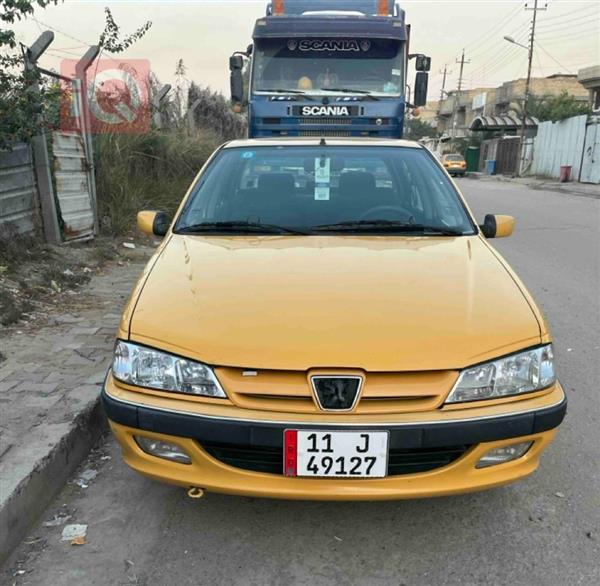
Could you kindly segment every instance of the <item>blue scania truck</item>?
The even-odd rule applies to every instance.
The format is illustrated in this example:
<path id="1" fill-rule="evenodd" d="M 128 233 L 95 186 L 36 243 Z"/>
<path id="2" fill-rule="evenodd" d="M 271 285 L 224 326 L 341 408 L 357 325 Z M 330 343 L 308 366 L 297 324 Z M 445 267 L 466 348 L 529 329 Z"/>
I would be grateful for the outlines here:
<path id="1" fill-rule="evenodd" d="M 236 51 L 230 59 L 230 75 L 232 102 L 237 110 L 247 107 L 249 137 L 290 136 L 375 136 L 393 138 L 402 138 L 405 113 L 408 107 L 422 106 L 426 101 L 428 74 L 431 60 L 423 54 L 409 54 L 410 25 L 406 24 L 404 11 L 392 0 L 274 0 L 268 5 L 266 15 L 255 22 L 253 42 L 245 51 Z M 408 60 L 415 58 L 417 74 L 411 89 L 407 82 Z"/>

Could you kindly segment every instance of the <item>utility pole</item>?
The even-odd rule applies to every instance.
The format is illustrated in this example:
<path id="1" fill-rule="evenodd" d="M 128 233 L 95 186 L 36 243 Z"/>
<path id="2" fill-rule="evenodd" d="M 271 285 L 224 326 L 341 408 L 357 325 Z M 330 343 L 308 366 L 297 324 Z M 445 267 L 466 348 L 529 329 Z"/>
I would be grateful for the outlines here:
<path id="1" fill-rule="evenodd" d="M 444 97 L 446 80 L 448 74 L 451 74 L 452 72 L 447 70 L 447 63 L 446 65 L 445 63 L 443 73 L 441 70 L 439 73 L 443 74 L 443 79 L 442 86 L 440 94 L 440 105 Z"/>
<path id="2" fill-rule="evenodd" d="M 438 118 L 438 131 L 439 129 L 440 119 L 440 115 L 443 99 L 444 101 L 445 87 L 446 83 L 447 75 L 453 73 L 447 69 L 447 64 L 445 64 L 443 71 L 439 71 L 440 74 L 443 74 L 443 79 L 438 106 L 438 110 L 437 114 Z"/>
<path id="3" fill-rule="evenodd" d="M 452 131 L 451 136 L 453 140 L 456 135 L 456 117 L 458 106 L 458 102 L 462 86 L 464 65 L 470 63 L 470 61 L 465 61 L 465 51 L 463 48 L 461 59 L 456 61 L 457 64 L 460 64 L 460 70 L 458 83 L 458 87 L 454 98 L 454 102 L 452 120 Z"/>
<path id="4" fill-rule="evenodd" d="M 529 8 L 525 4 L 525 10 L 533 11 L 529 46 L 527 79 L 526 79 L 524 101 L 522 111 L 522 121 L 518 152 L 518 163 L 516 171 L 517 176 L 521 175 L 524 159 L 523 151 L 527 114 L 528 103 L 530 96 L 530 86 L 532 65 L 534 46 L 537 10 L 547 10 L 547 4 L 542 8 L 538 6 L 538 0 L 534 0 L 534 4 L 533 8 Z"/>

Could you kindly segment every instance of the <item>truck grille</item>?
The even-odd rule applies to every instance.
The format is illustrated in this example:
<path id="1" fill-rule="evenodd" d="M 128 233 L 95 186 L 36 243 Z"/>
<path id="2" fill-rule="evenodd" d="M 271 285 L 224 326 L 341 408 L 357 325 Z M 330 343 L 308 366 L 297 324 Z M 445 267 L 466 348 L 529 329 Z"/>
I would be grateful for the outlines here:
<path id="1" fill-rule="evenodd" d="M 330 137 L 347 137 L 351 136 L 351 131 L 333 130 L 298 130 L 298 136 L 305 137 L 323 137 L 321 136 Z"/>
<path id="2" fill-rule="evenodd" d="M 229 466 L 246 470 L 274 474 L 283 474 L 283 447 L 253 446 L 204 442 L 200 445 L 212 457 Z M 471 445 L 460 445 L 435 448 L 403 449 L 390 449 L 388 463 L 388 476 L 394 476 L 421 473 L 437 469 L 450 464 L 465 454 Z"/>
<path id="3" fill-rule="evenodd" d="M 299 118 L 299 125 L 348 125 L 352 124 L 352 118 L 337 118 L 319 117 L 314 118 Z"/>

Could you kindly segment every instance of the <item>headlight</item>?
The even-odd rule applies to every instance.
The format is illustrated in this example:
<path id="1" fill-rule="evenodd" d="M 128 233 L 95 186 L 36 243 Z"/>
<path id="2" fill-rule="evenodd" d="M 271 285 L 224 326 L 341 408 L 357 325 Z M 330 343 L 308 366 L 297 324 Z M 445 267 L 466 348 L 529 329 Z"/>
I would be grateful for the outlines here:
<path id="1" fill-rule="evenodd" d="M 553 359 L 552 345 L 547 345 L 463 370 L 445 403 L 454 403 L 498 398 L 536 391 L 552 385 L 556 380 Z"/>
<path id="2" fill-rule="evenodd" d="M 211 368 L 203 364 L 139 345 L 125 342 L 118 340 L 115 346 L 112 368 L 113 376 L 117 379 L 128 384 L 160 390 L 203 396 L 219 398 L 227 397 Z"/>

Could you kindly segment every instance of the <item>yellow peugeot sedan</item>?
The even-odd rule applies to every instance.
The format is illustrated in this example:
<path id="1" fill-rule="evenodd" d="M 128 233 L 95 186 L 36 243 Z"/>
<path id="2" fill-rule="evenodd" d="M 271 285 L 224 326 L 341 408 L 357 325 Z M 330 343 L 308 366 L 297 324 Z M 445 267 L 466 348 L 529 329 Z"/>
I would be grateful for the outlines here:
<path id="1" fill-rule="evenodd" d="M 122 317 L 112 363 L 102 394 L 105 409 L 128 466 L 149 477 L 188 488 L 190 496 L 201 496 L 205 491 L 293 499 L 398 499 L 454 494 L 503 485 L 533 473 L 566 412 L 566 397 L 556 377 L 549 328 L 528 291 L 488 240 L 512 233 L 512 217 L 488 215 L 479 227 L 452 180 L 429 152 L 416 143 L 398 140 L 289 138 L 233 141 L 218 149 L 197 176 L 173 220 L 161 212 L 139 212 L 138 225 L 145 232 L 165 237 L 137 284 Z"/>

